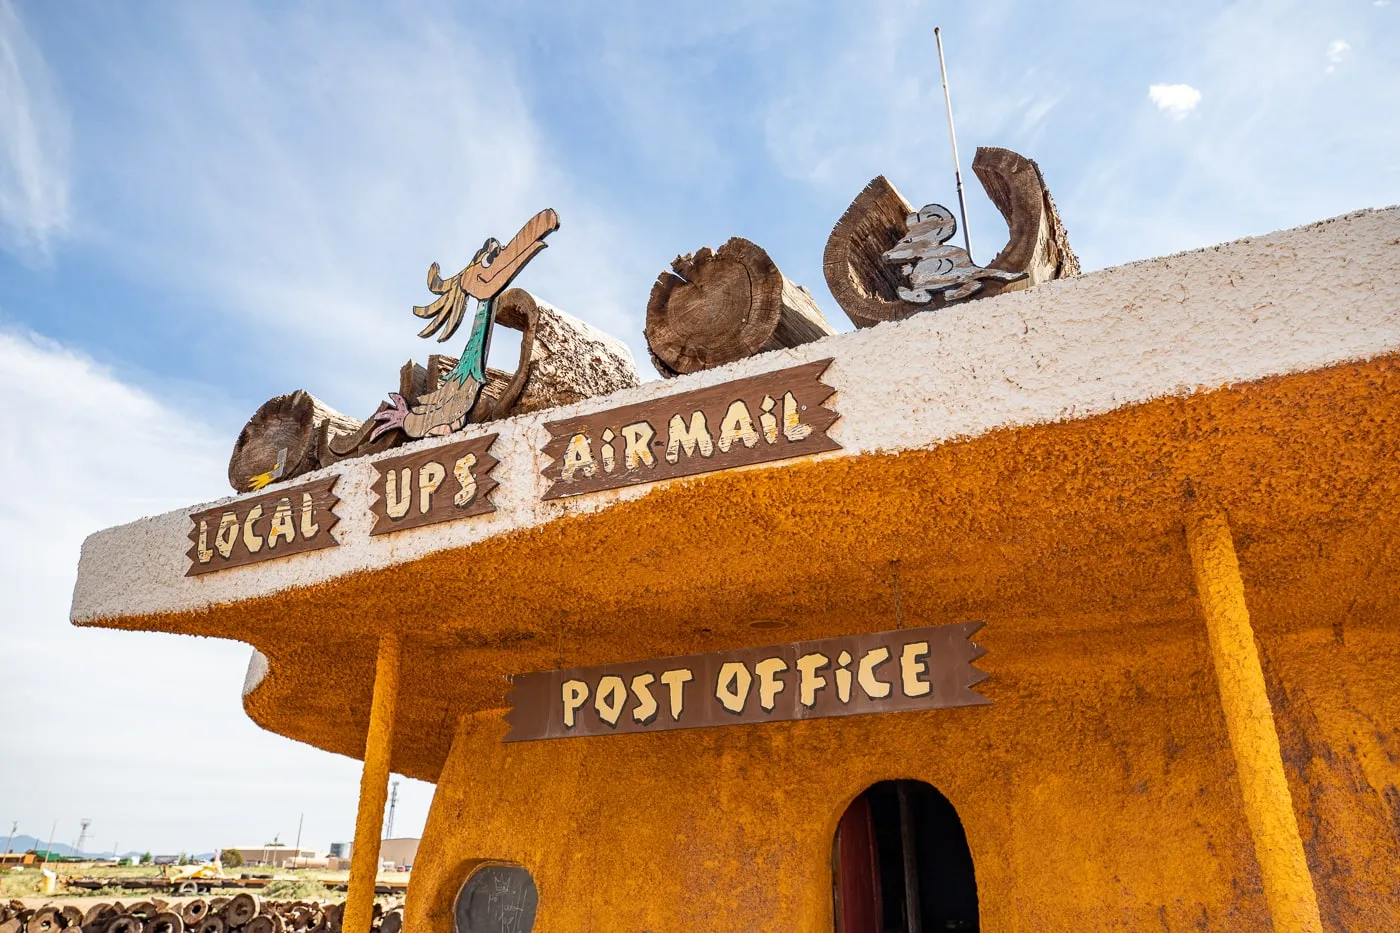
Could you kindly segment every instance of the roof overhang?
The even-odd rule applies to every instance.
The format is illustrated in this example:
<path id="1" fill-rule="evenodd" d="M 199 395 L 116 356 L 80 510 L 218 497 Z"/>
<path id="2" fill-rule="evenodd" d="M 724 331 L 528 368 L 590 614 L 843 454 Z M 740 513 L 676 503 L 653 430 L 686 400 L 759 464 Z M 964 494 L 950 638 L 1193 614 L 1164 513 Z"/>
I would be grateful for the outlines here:
<path id="1" fill-rule="evenodd" d="M 356 758 L 363 750 L 377 635 L 388 630 L 404 635 L 405 655 L 393 769 L 416 778 L 435 779 L 461 713 L 502 707 L 511 673 L 774 643 L 976 618 L 990 620 L 977 640 L 992 651 L 978 666 L 994 674 L 1011 645 L 1048 648 L 1142 626 L 1191 625 L 1196 613 L 1180 524 L 1188 498 L 1210 498 L 1230 511 L 1247 583 L 1260 588 L 1259 611 L 1282 627 L 1337 611 L 1338 584 L 1364 560 L 1369 573 L 1399 573 L 1366 557 L 1395 522 L 1400 422 L 1400 209 L 1391 208 L 1092 274 L 755 357 L 733 365 L 468 430 L 390 455 L 496 432 L 494 513 L 382 536 L 370 536 L 371 461 L 348 461 L 305 479 L 337 474 L 339 546 L 200 576 L 186 576 L 193 507 L 97 533 L 84 544 L 72 613 L 74 623 L 236 638 L 258 648 L 243 699 L 250 715 L 265 728 Z M 543 423 L 646 401 L 827 358 L 837 451 L 661 483 L 546 501 L 541 451 L 549 437 Z M 1391 585 L 1366 598 L 1393 601 Z"/>

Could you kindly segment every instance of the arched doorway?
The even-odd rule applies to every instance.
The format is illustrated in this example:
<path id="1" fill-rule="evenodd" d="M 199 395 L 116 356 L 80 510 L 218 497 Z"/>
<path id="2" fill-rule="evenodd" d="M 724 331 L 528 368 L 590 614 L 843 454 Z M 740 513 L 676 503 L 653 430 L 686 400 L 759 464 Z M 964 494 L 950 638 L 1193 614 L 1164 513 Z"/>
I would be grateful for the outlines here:
<path id="1" fill-rule="evenodd" d="M 977 931 L 979 927 L 974 867 L 962 824 L 952 804 L 932 786 L 921 781 L 901 780 L 875 783 L 852 802 L 838 825 L 832 856 L 837 933 L 941 933 L 945 931 Z"/>

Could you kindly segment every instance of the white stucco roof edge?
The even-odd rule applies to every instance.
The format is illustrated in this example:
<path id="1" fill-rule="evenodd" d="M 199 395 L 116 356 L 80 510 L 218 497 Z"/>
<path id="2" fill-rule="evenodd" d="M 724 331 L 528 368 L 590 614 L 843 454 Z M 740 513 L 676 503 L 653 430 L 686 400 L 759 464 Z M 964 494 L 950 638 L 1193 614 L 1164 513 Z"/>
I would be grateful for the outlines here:
<path id="1" fill-rule="evenodd" d="M 657 398 L 828 357 L 835 359 L 822 380 L 837 390 L 827 404 L 841 414 L 829 433 L 843 447 L 822 457 L 927 448 L 1009 427 L 1084 418 L 1145 401 L 1400 352 L 1400 207 L 1356 212 L 1294 229 L 1131 264 L 832 337 L 677 379 L 653 382 L 565 407 L 476 426 L 447 438 L 418 442 L 423 447 L 496 431 L 494 514 L 370 538 L 371 458 L 347 461 L 293 482 L 338 472 L 338 547 L 188 578 L 189 513 L 218 503 L 193 506 L 95 533 L 84 542 L 70 617 L 79 624 L 132 615 L 185 611 L 248 599 L 392 565 L 648 494 L 661 483 L 544 502 L 541 449 L 548 437 L 544 422 Z M 751 469 L 782 468 L 782 462 Z"/>

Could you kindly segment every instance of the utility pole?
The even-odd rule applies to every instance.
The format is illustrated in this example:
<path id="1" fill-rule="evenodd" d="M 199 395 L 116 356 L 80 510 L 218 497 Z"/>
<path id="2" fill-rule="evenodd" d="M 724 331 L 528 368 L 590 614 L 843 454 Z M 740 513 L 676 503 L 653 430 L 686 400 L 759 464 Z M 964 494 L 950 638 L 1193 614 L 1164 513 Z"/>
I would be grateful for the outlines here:
<path id="1" fill-rule="evenodd" d="M 52 824 L 48 845 L 47 843 L 44 859 L 46 866 L 52 859 L 52 850 L 53 838 L 56 832 L 57 819 Z"/>
<path id="2" fill-rule="evenodd" d="M 12 844 L 14 836 L 17 830 L 18 822 L 16 821 L 12 821 L 12 826 L 7 843 L 5 854 L 9 854 L 12 850 Z"/>
<path id="3" fill-rule="evenodd" d="M 398 792 L 400 780 L 393 780 L 391 786 L 391 793 L 384 838 L 393 838 L 393 825 Z"/>
<path id="4" fill-rule="evenodd" d="M 300 857 L 300 844 L 302 836 L 302 831 L 304 820 L 304 811 L 299 818 L 298 829 L 293 859 L 295 868 L 295 860 Z"/>

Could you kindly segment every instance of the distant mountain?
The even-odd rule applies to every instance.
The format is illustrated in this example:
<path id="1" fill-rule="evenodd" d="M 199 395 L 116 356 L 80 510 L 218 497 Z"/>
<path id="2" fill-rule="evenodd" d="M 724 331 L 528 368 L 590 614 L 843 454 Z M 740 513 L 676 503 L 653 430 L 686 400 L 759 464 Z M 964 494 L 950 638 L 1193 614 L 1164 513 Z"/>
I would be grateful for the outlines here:
<path id="1" fill-rule="evenodd" d="M 43 852 L 48 841 L 28 835 L 15 835 L 10 844 L 10 851 L 21 853 L 31 851 Z M 55 841 L 51 847 L 55 856 L 66 858 L 74 856 L 93 859 L 113 858 L 113 854 L 109 851 L 94 852 L 90 851 L 79 853 L 67 844 Z M 213 860 L 214 852 L 190 853 L 190 858 L 196 861 Z M 130 850 L 117 854 L 121 858 L 139 859 L 145 850 Z M 157 852 L 153 854 L 179 854 Z"/>

